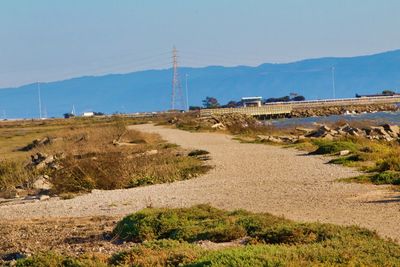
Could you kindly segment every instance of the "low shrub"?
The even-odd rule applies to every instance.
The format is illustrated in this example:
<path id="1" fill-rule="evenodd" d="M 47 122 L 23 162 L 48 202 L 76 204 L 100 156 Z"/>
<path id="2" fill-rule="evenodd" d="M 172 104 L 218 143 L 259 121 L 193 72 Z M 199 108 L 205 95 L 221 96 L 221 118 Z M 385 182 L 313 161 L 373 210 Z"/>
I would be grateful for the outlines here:
<path id="1" fill-rule="evenodd" d="M 373 170 L 374 171 L 382 172 L 387 171 L 400 171 L 400 154 L 398 153 L 390 153 L 389 155 L 382 159 L 377 161 L 376 166 Z"/>
<path id="2" fill-rule="evenodd" d="M 204 155 L 208 155 L 209 153 L 208 151 L 204 150 L 194 150 L 190 152 L 189 151 L 188 156 L 195 157 Z"/>
<path id="3" fill-rule="evenodd" d="M 63 267 L 104 267 L 108 266 L 107 262 L 97 257 L 91 256 L 86 256 L 74 257 L 66 256 L 50 252 L 44 253 L 37 254 L 31 257 L 23 259 L 17 261 L 15 265 L 11 266 L 22 267 L 52 267 L 56 266 Z"/>
<path id="4" fill-rule="evenodd" d="M 128 216 L 118 223 L 113 232 L 117 236 L 121 239 L 142 242 L 146 240 L 168 239 L 183 240 L 191 242 L 201 240 L 208 240 L 216 242 L 224 242 L 234 240 L 246 236 L 256 237 L 274 225 L 288 221 L 282 218 L 273 216 L 269 214 L 255 214 L 240 210 L 231 212 L 216 209 L 206 205 L 199 205 L 191 208 L 171 209 L 145 209 L 134 214 Z"/>
<path id="5" fill-rule="evenodd" d="M 351 152 L 355 152 L 360 149 L 359 144 L 351 141 L 330 140 L 326 140 L 318 139 L 319 140 L 314 140 L 313 142 L 318 148 L 310 154 L 334 154 L 339 152 L 343 150 L 348 150 Z"/>
<path id="6" fill-rule="evenodd" d="M 99 255 L 90 257 L 86 256 L 72 257 L 49 253 L 36 255 L 27 259 L 17 261 L 17 266 L 142 266 L 302 266 L 400 266 L 400 246 L 392 241 L 382 239 L 374 232 L 355 226 L 346 227 L 329 224 L 313 223 L 298 223 L 268 214 L 256 214 L 240 210 L 231 212 L 216 209 L 206 205 L 200 205 L 189 208 L 173 209 L 146 209 L 126 217 L 118 223 L 113 233 L 127 240 L 143 242 L 137 244 L 133 244 L 130 250 L 119 252 L 107 259 Z M 187 242 L 197 241 L 202 238 L 215 241 L 230 240 L 244 235 L 252 237 L 254 242 L 246 245 L 235 242 L 230 243 L 231 248 L 224 244 L 214 249 L 196 243 L 192 244 Z"/>
<path id="7" fill-rule="evenodd" d="M 320 242 L 327 239 L 332 237 L 333 235 L 332 231 L 335 227 L 328 225 L 304 224 L 281 224 L 276 226 L 269 229 L 260 235 L 261 240 L 267 243 L 272 244 L 292 244 L 307 243 Z"/>
<path id="8" fill-rule="evenodd" d="M 198 246 L 184 242 L 173 240 L 158 240 L 160 241 L 145 242 L 141 244 L 133 246 L 131 250 L 117 253 L 110 258 L 109 263 L 114 266 L 182 266 L 192 262 L 201 256 L 205 251 Z"/>
<path id="9" fill-rule="evenodd" d="M 247 236 L 264 243 L 275 244 L 294 244 L 320 242 L 331 238 L 336 234 L 340 234 L 341 229 L 347 229 L 327 224 L 297 224 L 287 220 L 267 214 L 255 214 L 243 211 L 238 211 L 230 212 L 216 209 L 206 205 L 199 205 L 191 208 L 171 209 L 145 209 L 136 213 L 126 217 L 118 223 L 113 232 L 115 236 L 123 240 L 127 240 L 136 242 L 140 242 L 163 239 L 167 239 L 182 240 L 190 242 L 202 240 L 209 240 L 215 242 L 223 242 L 230 241 Z"/>
<path id="10" fill-rule="evenodd" d="M 362 160 L 358 154 L 354 154 L 356 155 L 352 155 L 344 157 L 340 157 L 330 160 L 329 163 L 335 164 L 339 164 L 349 166 L 347 165 L 352 165 L 352 163 L 357 162 Z"/>
<path id="11" fill-rule="evenodd" d="M 400 185 L 400 172 L 394 171 L 385 171 L 381 173 L 379 173 L 374 175 L 370 178 L 372 183 L 379 185 L 384 184 Z"/>
<path id="12" fill-rule="evenodd" d="M 208 240 L 216 242 L 220 242 L 229 241 L 243 237 L 247 234 L 243 225 L 235 223 L 238 217 L 227 212 L 213 208 L 207 205 L 201 205 L 190 208 L 172 209 L 145 209 L 134 214 L 128 216 L 118 223 L 113 232 L 117 236 L 121 239 L 138 242 L 142 242 L 147 240 L 168 239 L 183 240 L 192 242 L 199 240 Z"/>

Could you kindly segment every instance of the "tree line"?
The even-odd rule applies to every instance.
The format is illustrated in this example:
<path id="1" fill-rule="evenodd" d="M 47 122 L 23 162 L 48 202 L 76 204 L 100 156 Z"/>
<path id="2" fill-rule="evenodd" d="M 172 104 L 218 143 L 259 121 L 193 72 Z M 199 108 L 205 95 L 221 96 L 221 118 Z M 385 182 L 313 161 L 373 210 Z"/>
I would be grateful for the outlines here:
<path id="1" fill-rule="evenodd" d="M 198 110 L 204 108 L 232 108 L 244 106 L 242 101 L 238 101 L 232 100 L 228 102 L 225 104 L 221 105 L 217 99 L 218 98 L 208 96 L 203 100 L 202 101 L 202 106 L 190 106 L 189 109 L 192 110 Z M 289 96 L 285 96 L 277 98 L 272 98 L 264 99 L 262 100 L 262 104 L 264 104 L 276 102 L 281 102 L 300 101 L 304 101 L 306 97 L 299 95 L 293 95 Z"/>

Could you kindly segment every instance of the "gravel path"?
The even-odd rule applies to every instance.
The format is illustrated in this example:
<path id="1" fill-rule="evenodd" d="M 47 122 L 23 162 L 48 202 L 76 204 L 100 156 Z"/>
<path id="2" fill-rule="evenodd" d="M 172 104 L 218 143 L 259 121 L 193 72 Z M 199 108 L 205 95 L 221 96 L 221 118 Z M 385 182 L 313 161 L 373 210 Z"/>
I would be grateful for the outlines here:
<path id="1" fill-rule="evenodd" d="M 242 208 L 247 210 L 259 212 L 268 212 L 295 220 L 328 222 L 347 225 L 354 224 L 372 229 L 384 236 L 400 239 L 400 195 L 390 191 L 387 187 L 333 182 L 336 179 L 358 175 L 355 170 L 325 163 L 328 159 L 318 156 L 308 156 L 299 151 L 272 146 L 255 144 L 242 144 L 233 140 L 228 135 L 209 133 L 193 133 L 148 125 L 130 126 L 138 130 L 158 133 L 169 142 L 176 143 L 185 148 L 204 149 L 210 151 L 212 159 L 210 163 L 216 167 L 205 175 L 195 179 L 179 182 L 122 190 L 104 191 L 96 190 L 92 193 L 69 200 L 52 200 L 33 203 L 0 206 L 0 220 L 31 218 L 66 217 L 95 216 L 103 215 L 122 216 L 147 206 L 181 207 L 202 203 L 208 203 L 219 208 L 230 209 Z"/>

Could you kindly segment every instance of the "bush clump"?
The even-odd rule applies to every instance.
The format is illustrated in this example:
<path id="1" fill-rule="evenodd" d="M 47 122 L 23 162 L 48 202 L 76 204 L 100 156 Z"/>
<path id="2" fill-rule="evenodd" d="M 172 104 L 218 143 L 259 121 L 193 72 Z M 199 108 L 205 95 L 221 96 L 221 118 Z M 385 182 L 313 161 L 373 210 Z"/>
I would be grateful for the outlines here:
<path id="1" fill-rule="evenodd" d="M 298 223 L 268 214 L 257 214 L 240 210 L 231 212 L 216 209 L 206 205 L 200 205 L 189 208 L 173 209 L 145 209 L 134 214 L 128 216 L 118 223 L 113 233 L 122 239 L 142 242 L 132 245 L 131 249 L 119 252 L 108 258 L 96 256 L 85 256 L 71 257 L 48 253 L 36 255 L 27 259 L 18 260 L 15 266 L 160 266 L 400 266 L 400 246 L 389 240 L 383 240 L 374 232 L 354 226 L 348 227 L 317 223 Z M 246 244 L 235 242 L 228 244 L 216 245 L 217 250 L 200 244 L 194 241 L 205 239 L 217 242 L 222 241 L 228 241 L 243 236 L 248 236 Z"/>
<path id="2" fill-rule="evenodd" d="M 109 263 L 113 266 L 180 266 L 188 264 L 192 262 L 204 254 L 204 250 L 198 246 L 186 242 L 182 242 L 174 240 L 157 240 L 159 241 L 144 242 L 144 243 L 133 246 L 131 250 L 117 253 L 110 258 Z"/>
<path id="3" fill-rule="evenodd" d="M 189 151 L 188 156 L 195 157 L 204 155 L 208 155 L 209 153 L 208 151 L 204 150 L 194 150 L 190 152 Z"/>
<path id="4" fill-rule="evenodd" d="M 362 158 L 361 160 L 360 155 L 354 154 L 356 155 L 351 155 L 349 156 L 336 158 L 329 161 L 329 163 L 335 164 L 339 164 L 347 166 L 350 165 L 355 162 L 362 161 Z"/>
<path id="5" fill-rule="evenodd" d="M 221 210 L 205 205 L 199 205 L 191 208 L 171 209 L 145 209 L 136 213 L 126 217 L 118 223 L 113 232 L 117 236 L 121 239 L 139 242 L 147 240 L 168 239 L 183 240 L 191 242 L 202 240 L 209 240 L 215 242 L 222 242 L 231 241 L 246 236 L 256 236 L 268 228 L 279 223 L 288 221 L 268 214 L 253 214 L 242 210 L 230 212 Z"/>
<path id="6" fill-rule="evenodd" d="M 314 143 L 317 147 L 317 149 L 313 152 L 310 154 L 334 154 L 339 152 L 343 150 L 348 150 L 351 152 L 355 152 L 359 150 L 359 146 L 357 143 L 350 141 L 323 140 L 319 139 L 320 140 L 315 140 Z"/>
<path id="7" fill-rule="evenodd" d="M 374 175 L 370 178 L 372 183 L 379 185 L 385 184 L 400 185 L 400 172 L 394 171 L 385 171 Z"/>
<path id="8" fill-rule="evenodd" d="M 380 160 L 376 163 L 376 168 L 375 166 L 374 171 L 382 172 L 387 171 L 400 171 L 400 155 L 396 153 L 397 154 L 392 154 L 394 153 L 390 154 L 384 158 Z"/>
<path id="9" fill-rule="evenodd" d="M 145 209 L 136 213 L 126 217 L 118 223 L 113 232 L 115 236 L 123 240 L 127 240 L 137 242 L 165 239 L 181 240 L 191 242 L 202 240 L 209 240 L 215 242 L 226 242 L 245 237 L 250 237 L 259 242 L 271 244 L 295 244 L 321 242 L 328 239 L 344 230 L 336 226 L 325 224 L 299 224 L 268 214 L 255 214 L 240 210 L 231 212 L 221 210 L 213 208 L 207 205 L 199 205 L 191 208 L 171 209 Z"/>
<path id="10" fill-rule="evenodd" d="M 58 254 L 51 252 L 43 253 L 37 254 L 31 257 L 23 259 L 17 261 L 15 265 L 11 265 L 9 266 L 24 267 L 51 267 L 55 266 L 66 267 L 79 267 L 83 266 L 104 267 L 108 266 L 106 261 L 104 261 L 98 257 L 90 256 L 72 257 Z"/>

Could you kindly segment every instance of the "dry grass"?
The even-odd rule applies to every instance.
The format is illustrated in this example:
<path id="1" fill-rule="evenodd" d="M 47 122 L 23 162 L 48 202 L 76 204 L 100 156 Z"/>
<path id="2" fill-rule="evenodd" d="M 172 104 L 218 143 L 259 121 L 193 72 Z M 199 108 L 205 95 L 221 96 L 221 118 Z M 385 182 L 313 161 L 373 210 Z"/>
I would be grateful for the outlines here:
<path id="1" fill-rule="evenodd" d="M 165 143 L 157 134 L 143 133 L 126 129 L 126 125 L 133 122 L 122 118 L 115 118 L 101 121 L 70 120 L 56 121 L 46 124 L 35 122 L 31 124 L 22 123 L 21 128 L 14 124 L 9 125 L 0 129 L 0 143 L 4 148 L 8 161 L 1 164 L 0 169 L 0 188 L 11 188 L 37 176 L 37 172 L 32 169 L 24 168 L 31 154 L 40 153 L 48 155 L 57 155 L 57 165 L 61 166 L 61 169 L 44 168 L 40 173 L 49 175 L 53 184 L 52 192 L 58 194 L 85 192 L 94 189 L 113 189 L 126 188 L 150 184 L 170 182 L 191 178 L 205 172 L 209 169 L 200 158 L 187 156 L 185 152 L 175 145 Z M 52 141 L 48 144 L 40 145 L 27 152 L 20 152 L 20 148 L 25 146 L 31 142 L 33 137 L 38 138 L 47 137 Z M 23 132 L 20 139 L 10 134 L 13 130 Z M 7 143 L 7 136 L 15 141 Z"/>

